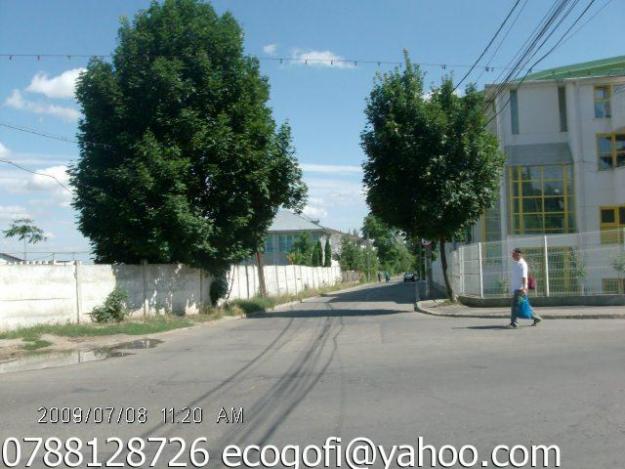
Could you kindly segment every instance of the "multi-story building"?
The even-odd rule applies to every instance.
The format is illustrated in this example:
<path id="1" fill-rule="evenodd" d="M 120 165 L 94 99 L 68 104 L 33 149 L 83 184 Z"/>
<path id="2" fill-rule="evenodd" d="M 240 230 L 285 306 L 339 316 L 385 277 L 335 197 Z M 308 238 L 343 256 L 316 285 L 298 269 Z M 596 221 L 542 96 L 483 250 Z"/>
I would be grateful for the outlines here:
<path id="1" fill-rule="evenodd" d="M 598 239 L 593 241 L 587 236 L 575 235 L 569 244 L 597 243 L 601 245 L 624 243 L 625 223 L 625 56 L 550 69 L 528 75 L 525 80 L 507 83 L 499 92 L 491 110 L 495 117 L 491 124 L 506 158 L 506 162 L 499 203 L 485 214 L 473 230 L 473 240 L 482 242 L 506 240 L 506 248 L 517 238 L 535 235 L 597 232 Z M 614 280 L 606 273 L 590 272 L 587 284 L 596 291 L 609 290 Z M 574 254 L 566 254 L 556 262 L 575 262 Z M 485 90 L 486 96 L 492 96 L 499 85 L 488 85 Z M 506 256 L 507 252 L 494 253 L 490 256 Z"/>
<path id="2" fill-rule="evenodd" d="M 264 265 L 287 265 L 289 262 L 287 257 L 296 239 L 303 233 L 307 233 L 311 242 L 316 243 L 320 240 L 322 249 L 322 255 L 325 248 L 326 239 L 329 239 L 333 254 L 336 254 L 340 248 L 340 239 L 343 234 L 338 231 L 321 226 L 317 221 L 304 216 L 293 213 L 287 210 L 279 210 L 270 227 L 265 238 L 263 259 Z M 333 265 L 337 264 L 333 258 Z"/>

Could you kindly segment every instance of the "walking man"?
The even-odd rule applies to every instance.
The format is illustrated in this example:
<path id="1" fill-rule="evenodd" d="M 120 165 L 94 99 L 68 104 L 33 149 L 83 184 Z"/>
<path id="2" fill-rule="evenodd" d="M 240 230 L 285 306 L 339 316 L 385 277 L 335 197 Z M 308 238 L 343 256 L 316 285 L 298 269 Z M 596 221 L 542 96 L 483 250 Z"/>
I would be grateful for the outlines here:
<path id="1" fill-rule="evenodd" d="M 510 327 L 515 328 L 517 327 L 517 321 L 519 300 L 523 297 L 527 296 L 528 288 L 528 282 L 529 274 L 527 262 L 523 258 L 523 254 L 521 248 L 515 248 L 512 252 L 512 258 L 514 261 L 512 265 L 512 269 L 511 288 L 513 295 L 511 307 L 511 322 Z M 543 320 L 539 315 L 532 311 L 533 327 Z"/>

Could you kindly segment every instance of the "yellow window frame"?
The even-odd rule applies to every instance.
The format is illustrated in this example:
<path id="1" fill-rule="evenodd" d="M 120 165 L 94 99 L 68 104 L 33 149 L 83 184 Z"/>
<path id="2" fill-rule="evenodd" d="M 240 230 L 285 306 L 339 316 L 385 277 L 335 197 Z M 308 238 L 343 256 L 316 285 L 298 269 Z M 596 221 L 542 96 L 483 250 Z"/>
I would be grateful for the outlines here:
<path id="1" fill-rule="evenodd" d="M 508 171 L 508 207 L 509 231 L 513 234 L 548 233 L 568 233 L 572 232 L 569 220 L 570 216 L 574 211 L 574 200 L 571 208 L 569 201 L 575 196 L 571 186 L 573 181 L 569 181 L 568 165 L 548 165 L 555 166 L 561 169 L 562 178 L 546 178 L 544 174 L 544 166 L 534 166 L 539 172 L 538 178 L 523 179 L 523 166 L 509 166 Z M 545 195 L 544 187 L 546 182 L 562 180 L 563 193 L 559 195 Z M 523 191 L 523 184 L 529 182 L 540 182 L 541 196 L 524 196 Z M 542 227 L 538 229 L 529 229 L 525 227 L 525 215 L 539 215 L 542 221 Z M 552 215 L 563 215 L 563 228 L 546 228 L 545 218 Z M 562 198 L 564 203 L 562 211 L 545 211 L 545 200 Z M 525 212 L 523 203 L 524 199 L 540 199 L 541 211 Z M 514 195 L 514 188 L 516 184 L 517 196 Z M 518 217 L 518 227 L 515 223 L 515 217 Z M 515 212 L 515 205 L 519 207 Z"/>
<path id="2" fill-rule="evenodd" d="M 600 236 L 601 244 L 615 244 L 624 242 L 625 232 L 625 219 L 621 219 L 620 214 L 620 209 L 625 209 L 625 205 L 619 206 L 599 206 L 599 214 Z M 614 216 L 614 222 L 603 222 L 602 217 L 603 212 L 608 210 L 612 211 Z"/>
<path id="3" fill-rule="evenodd" d="M 593 87 L 593 109 L 595 114 L 595 118 L 611 118 L 612 115 L 611 110 L 612 85 L 597 85 Z M 606 111 L 604 116 L 600 117 L 596 116 L 596 105 L 599 104 L 604 106 Z M 606 96 L 602 98 L 598 98 L 596 93 L 598 89 L 606 89 Z"/>
<path id="4" fill-rule="evenodd" d="M 599 170 L 610 170 L 620 166 L 618 164 L 618 155 L 625 155 L 625 150 L 618 151 L 616 145 L 617 137 L 625 137 L 625 133 L 619 132 L 614 132 L 610 133 L 597 133 L 596 136 L 597 162 Z M 603 156 L 607 156 L 607 154 L 602 154 L 601 151 L 599 141 L 603 138 L 608 138 L 610 141 L 610 147 L 611 167 L 603 169 L 600 166 L 600 158 Z"/>

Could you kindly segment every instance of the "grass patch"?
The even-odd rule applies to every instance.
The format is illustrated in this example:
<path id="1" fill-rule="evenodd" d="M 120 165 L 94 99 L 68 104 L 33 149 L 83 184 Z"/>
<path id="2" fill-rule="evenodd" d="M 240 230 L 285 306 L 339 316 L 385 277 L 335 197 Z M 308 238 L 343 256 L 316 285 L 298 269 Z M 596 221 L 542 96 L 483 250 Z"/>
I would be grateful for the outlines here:
<path id="1" fill-rule="evenodd" d="M 40 339 L 34 339 L 36 340 L 26 342 L 22 347 L 25 350 L 32 351 L 47 347 L 51 345 L 52 345 L 52 343 L 48 341 Z"/>
<path id="2" fill-rule="evenodd" d="M 245 314 L 251 314 L 257 312 L 263 312 L 269 309 L 278 304 L 279 299 L 274 297 L 255 297 L 248 300 L 233 300 L 227 304 L 240 308 Z"/>
<path id="3" fill-rule="evenodd" d="M 135 335 L 141 335 L 162 332 L 179 328 L 192 326 L 193 322 L 187 318 L 164 315 L 162 316 L 153 317 L 140 321 L 126 321 L 117 323 L 99 324 L 94 323 L 84 324 L 42 325 L 19 329 L 12 331 L 0 333 L 0 339 L 16 339 L 20 338 L 25 341 L 32 342 L 38 341 L 41 335 L 46 334 L 67 337 L 88 337 L 120 334 Z"/>

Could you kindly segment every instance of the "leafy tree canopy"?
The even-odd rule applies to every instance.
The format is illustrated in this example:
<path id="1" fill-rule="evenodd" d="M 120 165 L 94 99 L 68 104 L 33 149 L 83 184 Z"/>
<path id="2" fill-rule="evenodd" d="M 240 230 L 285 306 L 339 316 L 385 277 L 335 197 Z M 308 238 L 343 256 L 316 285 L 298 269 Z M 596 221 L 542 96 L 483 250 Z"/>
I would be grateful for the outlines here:
<path id="1" fill-rule="evenodd" d="M 302 232 L 294 241 L 287 257 L 290 263 L 296 265 L 302 265 L 309 266 L 313 265 L 313 258 L 314 244 L 312 241 L 308 232 Z"/>
<path id="2" fill-rule="evenodd" d="M 243 32 L 231 14 L 218 15 L 210 5 L 197 0 L 163 0 L 136 15 L 133 22 L 123 19 L 112 64 L 94 58 L 78 81 L 77 94 L 84 116 L 79 125 L 80 160 L 71 171 L 71 182 L 77 191 L 73 204 L 78 212 L 79 228 L 91 241 L 97 261 L 136 263 L 142 260 L 159 263 L 180 262 L 201 267 L 216 273 L 251 254 L 261 245 L 264 234 L 279 207 L 302 210 L 306 192 L 291 142 L 290 128 L 286 123 L 277 128 L 268 106 L 269 88 L 267 79 L 259 74 L 259 61 L 243 54 Z"/>
<path id="3" fill-rule="evenodd" d="M 377 252 L 377 256 L 383 270 L 387 271 L 393 274 L 412 270 L 415 263 L 414 255 L 410 252 L 403 235 L 399 230 L 390 227 L 374 215 L 370 214 L 364 218 L 362 232 L 365 237 L 372 240 Z"/>
<path id="4" fill-rule="evenodd" d="M 324 249 L 324 266 L 327 267 L 331 267 L 332 263 L 332 248 L 330 242 L 329 237 L 326 237 L 326 239 Z"/>
<path id="5" fill-rule="evenodd" d="M 3 233 L 6 238 L 10 238 L 15 237 L 19 240 L 25 243 L 34 244 L 47 240 L 43 230 L 35 225 L 32 219 L 28 218 L 20 218 L 12 221 L 12 222 L 8 229 L 4 230 Z"/>
<path id="6" fill-rule="evenodd" d="M 473 224 L 495 201 L 504 160 L 498 149 L 497 140 L 486 128 L 485 107 L 482 95 L 472 86 L 467 87 L 464 96 L 455 95 L 452 79 L 444 79 L 440 87 L 432 91 L 431 98 L 424 97 L 423 75 L 418 66 L 412 65 L 407 56 L 404 69 L 378 76 L 368 99 L 365 112 L 367 123 L 361 135 L 361 142 L 367 157 L 364 167 L 364 182 L 368 186 L 367 201 L 372 213 L 389 225 L 399 228 L 412 238 L 417 236 L 439 241 L 446 281 L 446 262 L 444 256 L 444 244 Z"/>

